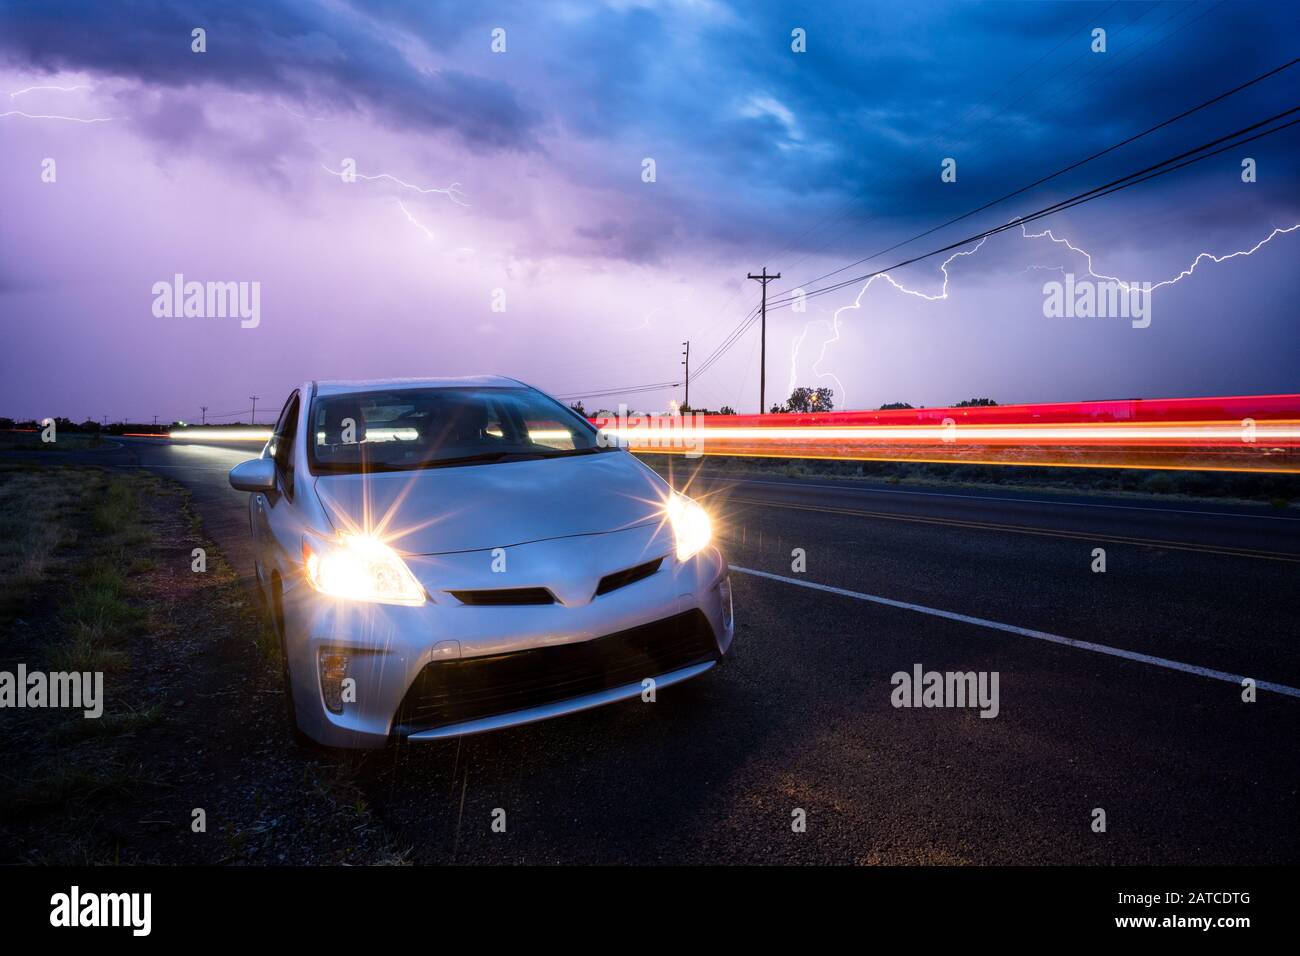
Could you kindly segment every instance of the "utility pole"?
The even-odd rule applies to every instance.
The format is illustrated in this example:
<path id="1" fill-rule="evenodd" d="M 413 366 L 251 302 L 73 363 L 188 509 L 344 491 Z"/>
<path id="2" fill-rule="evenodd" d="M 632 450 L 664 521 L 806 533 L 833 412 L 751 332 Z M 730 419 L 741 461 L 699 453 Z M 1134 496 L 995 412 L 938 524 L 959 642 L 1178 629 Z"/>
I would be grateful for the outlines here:
<path id="1" fill-rule="evenodd" d="M 781 274 L 768 275 L 764 265 L 761 275 L 756 276 L 751 273 L 747 277 L 752 280 L 760 281 L 762 286 L 761 325 L 760 366 L 760 397 L 759 414 L 765 414 L 765 338 L 766 288 L 769 281 L 780 278 Z"/>
<path id="2" fill-rule="evenodd" d="M 206 411 L 208 406 L 200 406 L 202 414 L 202 424 L 206 426 Z"/>
<path id="3" fill-rule="evenodd" d="M 683 354 L 685 358 L 682 364 L 685 366 L 685 399 L 684 404 L 687 409 L 690 409 L 689 396 L 689 359 L 690 343 L 687 341 L 682 343 L 685 347 Z"/>
<path id="4" fill-rule="evenodd" d="M 252 395 L 250 399 L 252 403 L 252 411 L 250 415 L 250 424 L 255 425 L 255 414 L 256 402 L 260 396 Z"/>

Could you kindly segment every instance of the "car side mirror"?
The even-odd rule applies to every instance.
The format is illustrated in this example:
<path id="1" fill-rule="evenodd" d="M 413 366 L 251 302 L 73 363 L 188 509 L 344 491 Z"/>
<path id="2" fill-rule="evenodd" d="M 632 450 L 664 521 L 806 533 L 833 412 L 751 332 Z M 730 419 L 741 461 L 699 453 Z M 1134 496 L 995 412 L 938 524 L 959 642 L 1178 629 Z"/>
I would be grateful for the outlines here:
<path id="1" fill-rule="evenodd" d="M 258 458 L 242 462 L 234 467 L 229 474 L 229 482 L 236 490 L 254 493 L 269 493 L 275 491 L 275 464 L 272 458 Z"/>

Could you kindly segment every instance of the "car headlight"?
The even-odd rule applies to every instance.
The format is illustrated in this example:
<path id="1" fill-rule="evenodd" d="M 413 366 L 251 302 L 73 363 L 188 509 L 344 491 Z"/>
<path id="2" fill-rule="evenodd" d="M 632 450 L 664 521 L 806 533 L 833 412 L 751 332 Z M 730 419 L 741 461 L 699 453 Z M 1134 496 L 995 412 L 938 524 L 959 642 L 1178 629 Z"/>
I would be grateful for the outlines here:
<path id="1" fill-rule="evenodd" d="M 308 582 L 317 590 L 327 595 L 357 601 L 415 606 L 424 604 L 426 599 L 424 590 L 399 555 L 390 547 L 374 537 L 356 534 L 345 534 L 330 540 L 304 535 L 303 554 Z"/>
<path id="2" fill-rule="evenodd" d="M 676 546 L 677 559 L 684 561 L 696 554 L 709 544 L 712 535 L 711 520 L 708 514 L 699 504 L 687 497 L 674 492 L 670 496 L 665 507 L 667 515 L 672 525 Z"/>

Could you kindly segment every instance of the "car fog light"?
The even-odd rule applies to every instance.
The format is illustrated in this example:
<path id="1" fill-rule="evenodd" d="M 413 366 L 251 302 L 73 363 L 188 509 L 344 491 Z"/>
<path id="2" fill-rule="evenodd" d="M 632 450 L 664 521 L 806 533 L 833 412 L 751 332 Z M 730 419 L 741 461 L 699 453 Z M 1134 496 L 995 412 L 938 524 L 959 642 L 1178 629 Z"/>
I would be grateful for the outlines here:
<path id="1" fill-rule="evenodd" d="M 321 690 L 326 707 L 333 713 L 342 713 L 344 700 L 344 682 L 348 679 L 349 657 L 345 654 L 329 652 L 321 652 L 319 660 Z"/>

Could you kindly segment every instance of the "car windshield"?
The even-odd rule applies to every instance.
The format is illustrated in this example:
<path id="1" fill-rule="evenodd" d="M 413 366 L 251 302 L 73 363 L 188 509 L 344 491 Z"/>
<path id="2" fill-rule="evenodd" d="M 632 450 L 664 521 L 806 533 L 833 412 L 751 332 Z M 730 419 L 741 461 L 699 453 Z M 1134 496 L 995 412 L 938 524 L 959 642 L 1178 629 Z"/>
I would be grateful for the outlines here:
<path id="1" fill-rule="evenodd" d="M 534 389 L 522 387 L 430 387 L 389 389 L 316 397 L 311 411 L 311 463 L 316 473 L 351 473 L 484 464 L 595 453 L 608 449 L 597 444 L 597 432 L 584 418 Z"/>

